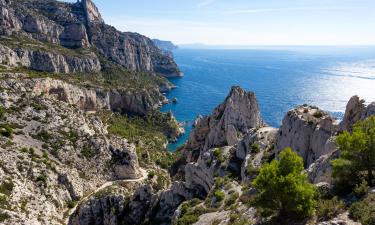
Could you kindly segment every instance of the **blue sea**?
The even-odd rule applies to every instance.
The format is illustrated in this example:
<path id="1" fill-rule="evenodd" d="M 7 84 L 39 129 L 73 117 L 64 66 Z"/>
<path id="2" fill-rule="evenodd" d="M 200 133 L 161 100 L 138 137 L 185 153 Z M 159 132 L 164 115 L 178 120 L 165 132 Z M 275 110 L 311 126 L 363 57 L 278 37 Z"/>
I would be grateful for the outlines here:
<path id="1" fill-rule="evenodd" d="M 305 103 L 317 106 L 329 112 L 340 120 L 343 116 L 346 104 L 352 95 L 358 95 L 369 102 L 375 101 L 375 47 L 266 47 L 243 50 L 181 49 L 174 51 L 175 60 L 185 75 L 181 78 L 174 78 L 169 80 L 178 87 L 167 94 L 168 98 L 178 98 L 177 104 L 170 104 L 163 107 L 162 111 L 172 111 L 179 122 L 185 122 L 186 134 L 176 143 L 169 145 L 169 150 L 173 151 L 186 141 L 192 128 L 192 123 L 198 115 L 209 115 L 217 105 L 221 103 L 228 94 L 231 86 L 238 85 L 247 90 L 255 93 L 264 119 L 270 126 L 279 127 L 286 112 L 294 107 Z"/>

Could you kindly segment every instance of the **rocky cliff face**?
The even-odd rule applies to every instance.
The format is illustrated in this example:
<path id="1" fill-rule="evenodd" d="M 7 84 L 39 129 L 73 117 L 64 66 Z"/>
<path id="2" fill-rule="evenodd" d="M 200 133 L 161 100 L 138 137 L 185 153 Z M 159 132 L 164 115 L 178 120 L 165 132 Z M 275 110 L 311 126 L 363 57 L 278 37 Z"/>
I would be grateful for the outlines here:
<path id="1" fill-rule="evenodd" d="M 87 111 L 98 111 L 104 109 L 126 113 L 131 113 L 139 115 L 146 115 L 151 111 L 156 109 L 167 100 L 165 98 L 157 89 L 140 90 L 134 89 L 119 90 L 113 89 L 110 90 L 98 87 L 84 87 L 76 85 L 60 80 L 48 78 L 28 78 L 22 74 L 5 74 L 0 82 L 2 86 L 11 89 L 21 89 L 25 91 L 30 92 L 36 95 L 43 95 L 47 97 L 53 97 L 61 101 L 77 106 L 81 109 Z"/>
<path id="2" fill-rule="evenodd" d="M 101 70 L 98 59 L 97 52 L 109 60 L 119 64 L 129 70 L 153 72 L 168 76 L 179 76 L 180 72 L 170 55 L 162 53 L 148 37 L 133 33 L 123 33 L 104 23 L 99 11 L 91 0 L 85 0 L 75 3 L 64 3 L 56 1 L 29 0 L 11 1 L 5 0 L 0 3 L 0 34 L 13 42 L 13 44 L 8 40 L 1 41 L 2 45 L 1 51 L 2 55 L 11 55 L 10 58 L 18 59 L 19 66 L 25 66 L 29 68 L 43 71 L 61 73 L 84 72 L 97 72 Z M 89 53 L 83 54 L 79 51 L 75 51 L 79 57 L 72 57 L 70 49 L 84 49 Z M 55 52 L 56 48 L 64 51 Z M 88 58 L 81 61 L 84 57 Z"/>
<path id="3" fill-rule="evenodd" d="M 157 39 L 152 39 L 153 43 L 161 50 L 166 54 L 171 56 L 172 58 L 173 54 L 173 50 L 179 49 L 178 48 L 178 46 L 177 46 L 170 41 L 164 41 Z"/>
<path id="4" fill-rule="evenodd" d="M 5 65 L 11 67 L 24 67 L 29 68 L 33 70 L 54 73 L 93 73 L 100 72 L 101 68 L 100 61 L 94 53 L 89 53 L 82 55 L 65 55 L 53 50 L 49 51 L 39 50 L 33 46 L 34 49 L 20 48 L 17 47 L 13 49 L 4 45 L 0 44 L 0 64 Z"/>
<path id="5" fill-rule="evenodd" d="M 340 124 L 340 130 L 342 131 L 346 130 L 350 130 L 353 124 L 354 124 L 360 120 L 362 120 L 372 115 L 375 115 L 375 102 L 371 103 L 368 105 L 366 105 L 364 100 L 359 98 L 358 96 L 353 96 L 349 101 L 346 107 L 345 115 L 343 120 Z"/>
<path id="6" fill-rule="evenodd" d="M 330 187 L 331 171 L 330 160 L 336 158 L 339 153 L 334 146 L 334 137 L 339 129 L 338 123 L 326 113 L 315 107 L 304 105 L 292 110 L 286 115 L 280 129 L 267 127 L 261 118 L 254 94 L 245 91 L 238 87 L 233 88 L 224 102 L 215 109 L 212 115 L 197 120 L 194 132 L 183 152 L 186 157 L 182 167 L 183 177 L 173 177 L 173 183 L 167 171 L 150 162 L 147 166 L 147 171 L 139 167 L 137 154 L 133 144 L 108 132 L 106 121 L 93 112 L 98 109 L 111 109 L 109 90 L 103 88 L 85 87 L 46 78 L 31 79 L 21 74 L 3 74 L 0 80 L 0 175 L 3 179 L 0 180 L 0 212 L 7 215 L 6 222 L 10 224 L 58 224 L 63 223 L 72 225 L 97 224 L 111 225 L 124 224 L 160 224 L 167 225 L 184 221 L 184 215 L 191 213 L 197 215 L 196 224 L 233 224 L 234 220 L 238 222 L 252 221 L 256 224 L 263 220 L 253 207 L 247 205 L 245 201 L 254 195 L 255 190 L 248 185 L 256 176 L 261 165 L 274 159 L 283 147 L 291 147 L 301 155 L 308 162 L 306 171 L 311 181 L 319 187 Z M 332 220 L 315 222 L 315 224 L 335 224 L 337 220 L 341 224 L 354 224 L 345 213 Z M 362 111 L 349 102 L 347 112 Z M 143 152 L 139 159 L 153 158 L 153 156 L 144 157 Z M 191 154 L 195 150 L 197 155 Z"/>
<path id="7" fill-rule="evenodd" d="M 245 132 L 252 128 L 256 128 L 264 126 L 265 124 L 261 118 L 259 109 L 254 93 L 245 91 L 239 87 L 233 87 L 230 92 L 230 93 L 223 103 L 216 108 L 210 116 L 199 118 L 195 121 L 194 128 L 186 145 L 185 152 L 189 154 L 187 157 L 188 161 L 195 161 L 197 158 L 199 153 L 214 147 L 218 147 L 228 145 L 233 145 L 237 143 Z"/>
<path id="8" fill-rule="evenodd" d="M 2 113 L 0 120 L 0 177 L 0 185 L 7 184 L 6 195 L 1 191 L 2 200 L 0 204 L 1 215 L 7 215 L 6 224 L 59 224 L 64 222 L 69 213 L 69 207 L 102 184 L 111 180 L 124 179 L 136 179 L 141 177 L 141 171 L 139 167 L 135 147 L 126 140 L 109 134 L 106 126 L 97 115 L 90 115 L 66 102 L 35 92 L 22 82 L 13 82 L 5 81 L 1 77 L 0 88 L 0 106 Z"/>
<path id="9" fill-rule="evenodd" d="M 288 147 L 299 153 L 299 154 L 304 160 L 306 168 L 321 156 L 330 153 L 335 150 L 335 147 L 330 144 L 329 140 L 338 130 L 338 123 L 329 115 L 325 112 L 315 107 L 304 105 L 306 106 L 300 106 L 288 112 L 284 118 L 277 137 L 276 148 L 276 153 L 277 153 Z"/>
<path id="10" fill-rule="evenodd" d="M 262 144 L 261 149 L 267 149 L 272 146 L 275 135 L 274 129 L 266 127 L 260 115 L 260 111 L 254 93 L 244 91 L 239 87 L 233 87 L 225 101 L 214 110 L 212 115 L 202 118 L 198 118 L 195 124 L 195 127 L 188 141 L 184 150 L 187 163 L 184 170 L 187 187 L 196 191 L 196 193 L 200 193 L 204 195 L 209 193 L 214 183 L 214 173 L 226 174 L 228 170 L 237 170 L 237 174 L 241 174 L 241 167 L 246 164 L 245 160 L 247 156 L 251 155 L 251 146 L 256 143 Z"/>

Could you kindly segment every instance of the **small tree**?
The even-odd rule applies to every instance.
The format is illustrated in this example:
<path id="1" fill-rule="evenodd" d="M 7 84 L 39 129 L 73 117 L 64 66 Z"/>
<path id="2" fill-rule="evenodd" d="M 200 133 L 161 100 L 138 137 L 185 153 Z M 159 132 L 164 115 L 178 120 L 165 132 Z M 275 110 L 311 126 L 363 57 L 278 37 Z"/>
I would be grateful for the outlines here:
<path id="1" fill-rule="evenodd" d="M 264 164 L 261 168 L 259 174 L 252 184 L 257 189 L 257 194 L 254 200 L 255 207 L 258 207 L 265 216 L 269 216 L 278 213 L 279 216 L 290 216 L 307 217 L 313 214 L 316 203 L 316 190 L 315 186 L 309 183 L 306 174 L 304 174 L 303 159 L 289 148 L 287 148 L 280 153 L 280 160 L 274 160 L 269 164 Z"/>
<path id="2" fill-rule="evenodd" d="M 373 172 L 375 169 L 375 115 L 365 120 L 359 122 L 354 125 L 352 135 L 347 131 L 337 137 L 336 143 L 342 153 L 338 159 L 332 161 L 333 171 L 333 176 L 336 178 L 337 186 L 352 190 L 357 184 L 361 183 L 361 179 L 365 179 L 370 187 L 374 184 L 374 176 Z"/>

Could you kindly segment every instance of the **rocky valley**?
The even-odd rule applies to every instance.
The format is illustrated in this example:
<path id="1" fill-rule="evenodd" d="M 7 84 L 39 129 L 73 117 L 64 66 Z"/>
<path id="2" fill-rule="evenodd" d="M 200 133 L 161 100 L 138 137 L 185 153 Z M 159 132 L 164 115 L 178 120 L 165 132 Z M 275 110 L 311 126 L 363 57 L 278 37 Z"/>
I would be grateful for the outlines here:
<path id="1" fill-rule="evenodd" d="M 53 0 L 0 0 L 0 218 L 0 224 L 48 225 L 53 224 L 80 225 L 189 225 L 303 224 L 340 225 L 374 224 L 375 190 L 372 182 L 373 136 L 365 140 L 364 133 L 357 136 L 360 124 L 371 135 L 375 128 L 368 125 L 375 117 L 375 103 L 367 104 L 356 95 L 348 101 L 343 121 L 339 121 L 323 110 L 307 104 L 295 107 L 286 114 L 279 128 L 269 126 L 263 119 L 255 94 L 236 86 L 231 88 L 227 97 L 209 115 L 197 117 L 188 141 L 174 153 L 167 151 L 167 144 L 176 140 L 184 131 L 171 112 L 162 114 L 158 109 L 169 101 L 163 94 L 175 87 L 165 78 L 182 75 L 170 52 L 175 46 L 168 42 L 150 39 L 137 33 L 121 32 L 104 22 L 97 7 L 89 0 L 66 3 Z M 340 161 L 351 147 L 347 138 L 354 142 L 357 149 L 364 149 L 370 154 L 358 154 L 371 165 L 363 169 L 360 164 L 352 168 L 349 159 Z M 340 192 L 342 184 L 337 182 L 337 168 L 341 166 L 349 179 L 352 174 L 345 167 L 358 169 L 357 179 L 348 192 Z M 256 204 L 257 198 L 264 192 L 259 184 L 263 176 L 270 186 L 291 178 L 292 182 L 272 189 L 263 208 Z M 304 206 L 309 200 L 313 201 L 308 216 L 300 217 L 296 215 Z M 300 187 L 296 192 L 290 191 L 297 182 L 313 192 L 309 199 Z M 292 169 L 291 175 L 282 175 L 279 181 L 272 170 L 278 164 L 281 172 Z M 278 206 L 294 198 L 299 198 L 300 202 Z M 291 155 L 285 167 L 281 166 L 287 154 Z M 288 192 L 280 198 L 279 190 Z M 267 170 L 273 173 L 265 176 Z M 370 143 L 367 149 L 364 143 Z"/>

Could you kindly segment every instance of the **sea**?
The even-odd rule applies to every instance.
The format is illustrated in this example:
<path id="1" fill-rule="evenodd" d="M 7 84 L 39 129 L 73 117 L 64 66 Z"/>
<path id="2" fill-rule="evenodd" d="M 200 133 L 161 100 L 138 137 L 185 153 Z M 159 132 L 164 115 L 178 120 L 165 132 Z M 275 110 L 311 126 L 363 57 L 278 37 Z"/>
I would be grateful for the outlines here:
<path id="1" fill-rule="evenodd" d="M 257 47 L 245 49 L 178 49 L 173 52 L 175 60 L 185 76 L 178 78 L 171 78 L 170 80 L 177 88 L 166 94 L 169 99 L 177 98 L 177 103 L 164 106 L 161 110 L 166 112 L 171 110 L 177 119 L 185 127 L 186 133 L 175 143 L 169 144 L 168 149 L 173 152 L 187 140 L 192 129 L 192 124 L 198 115 L 209 115 L 215 107 L 224 101 L 232 86 L 237 85 L 248 91 L 254 92 L 261 110 L 262 117 L 270 126 L 279 127 L 286 112 L 299 105 L 306 104 L 315 105 L 330 113 L 339 120 L 343 117 L 347 102 L 353 95 L 357 95 L 369 102 L 375 101 L 375 46 L 316 46 L 312 47 L 302 46 L 293 46 L 275 47 Z"/>

